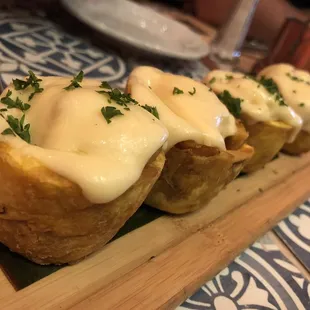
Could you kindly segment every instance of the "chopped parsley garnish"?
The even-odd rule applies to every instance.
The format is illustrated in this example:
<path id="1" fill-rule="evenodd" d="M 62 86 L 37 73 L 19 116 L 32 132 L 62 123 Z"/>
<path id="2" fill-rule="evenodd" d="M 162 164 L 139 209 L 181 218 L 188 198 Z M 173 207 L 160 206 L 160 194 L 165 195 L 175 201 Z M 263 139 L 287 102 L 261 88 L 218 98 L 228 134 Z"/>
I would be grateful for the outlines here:
<path id="1" fill-rule="evenodd" d="M 115 88 L 114 89 L 106 82 L 102 82 L 100 86 L 100 88 L 104 88 L 109 89 L 109 91 L 105 91 L 105 90 L 98 91 L 98 93 L 103 94 L 107 94 L 109 97 L 108 102 L 112 104 L 112 100 L 117 104 L 122 106 L 126 111 L 130 111 L 129 104 L 138 105 L 146 110 L 159 119 L 159 115 L 156 107 L 154 107 L 147 105 L 140 105 L 136 100 L 132 98 L 130 94 L 126 94 L 121 92 L 119 89 Z M 124 115 L 121 111 L 114 107 L 108 107 L 110 106 L 106 107 L 103 107 L 101 110 L 102 115 L 104 116 L 108 124 L 111 123 L 111 118 L 118 115 Z"/>
<path id="2" fill-rule="evenodd" d="M 196 92 L 196 88 L 194 87 L 193 86 L 193 91 L 188 91 L 189 94 L 193 96 Z"/>
<path id="3" fill-rule="evenodd" d="M 121 92 L 119 89 L 115 88 L 110 88 L 110 91 L 106 91 L 102 90 L 97 92 L 101 94 L 105 94 L 109 95 L 109 100 L 113 100 L 119 105 L 127 107 L 127 104 L 138 104 L 138 102 L 129 95 L 131 94 L 126 94 Z"/>
<path id="4" fill-rule="evenodd" d="M 112 88 L 108 82 L 104 81 L 102 81 L 100 86 L 99 87 L 104 89 L 108 89 L 112 90 Z"/>
<path id="5" fill-rule="evenodd" d="M 7 135 L 10 134 L 15 136 L 16 135 L 17 135 L 22 139 L 28 143 L 32 142 L 31 141 L 29 129 L 30 129 L 30 124 L 28 124 L 24 125 L 25 115 L 24 113 L 20 120 L 19 119 L 12 116 L 13 115 L 8 115 L 6 120 L 8 123 L 10 127 L 10 128 L 5 129 L 2 133 L 3 135 Z"/>
<path id="6" fill-rule="evenodd" d="M 296 90 L 291 91 L 294 93 L 296 93 Z"/>
<path id="7" fill-rule="evenodd" d="M 176 87 L 174 87 L 173 91 L 173 95 L 183 94 L 184 93 L 183 90 L 180 89 Z"/>
<path id="8" fill-rule="evenodd" d="M 298 82 L 302 82 L 307 84 L 310 85 L 310 82 L 309 81 L 305 81 L 305 80 L 296 76 L 295 76 L 288 72 L 287 74 L 286 72 L 286 76 L 287 76 L 292 80 Z"/>
<path id="9" fill-rule="evenodd" d="M 300 103 L 299 105 L 300 107 L 304 107 L 305 105 L 305 103 Z"/>
<path id="10" fill-rule="evenodd" d="M 152 87 L 150 86 L 147 87 L 150 89 L 152 89 Z"/>
<path id="11" fill-rule="evenodd" d="M 34 91 L 31 93 L 28 99 L 29 101 L 33 98 L 36 93 L 41 93 L 44 89 L 40 87 L 40 84 L 38 83 L 42 81 L 42 79 L 38 79 L 35 75 L 30 69 L 28 72 L 29 73 L 29 77 L 26 80 L 26 81 L 18 79 L 13 79 L 13 83 L 15 90 L 25 90 L 27 87 L 32 86 Z"/>
<path id="12" fill-rule="evenodd" d="M 225 78 L 226 76 L 226 80 L 232 80 L 234 77 L 231 75 L 226 75 Z"/>
<path id="13" fill-rule="evenodd" d="M 79 88 L 82 86 L 78 83 L 81 83 L 84 77 L 84 73 L 85 72 L 81 71 L 71 80 L 71 84 L 64 88 L 65 90 L 70 91 L 68 90 L 73 90 L 77 88 Z"/>
<path id="14" fill-rule="evenodd" d="M 209 82 L 210 85 L 214 83 L 216 80 L 216 78 L 214 76 Z"/>
<path id="15" fill-rule="evenodd" d="M 237 118 L 240 118 L 241 112 L 241 104 L 242 100 L 240 98 L 236 98 L 232 97 L 229 91 L 225 90 L 223 92 L 218 95 L 218 97 L 220 100 L 227 108 L 232 115 Z"/>
<path id="16" fill-rule="evenodd" d="M 24 104 L 19 98 L 18 96 L 15 101 L 10 97 L 12 95 L 12 91 L 10 90 L 9 89 L 5 97 L 1 98 L 1 103 L 7 105 L 7 109 L 11 109 L 14 108 L 22 110 L 20 111 L 25 111 L 29 109 L 30 107 L 31 106 L 27 103 Z"/>
<path id="17" fill-rule="evenodd" d="M 282 106 L 287 106 L 275 82 L 271 78 L 267 78 L 264 76 L 262 76 L 258 82 L 265 87 L 266 90 L 271 94 L 275 96 L 275 100 L 278 101 L 279 105 Z"/>
<path id="18" fill-rule="evenodd" d="M 159 119 L 159 115 L 156 107 L 154 107 L 147 105 L 143 105 L 145 106 L 140 106 L 143 108 L 148 111 L 148 112 L 152 114 L 158 119 Z"/>
<path id="19" fill-rule="evenodd" d="M 111 119 L 116 116 L 121 115 L 123 115 L 123 113 L 119 110 L 114 107 L 110 106 L 106 106 L 108 107 L 102 107 L 101 112 L 104 117 L 109 125 L 110 122 L 111 124 Z"/>

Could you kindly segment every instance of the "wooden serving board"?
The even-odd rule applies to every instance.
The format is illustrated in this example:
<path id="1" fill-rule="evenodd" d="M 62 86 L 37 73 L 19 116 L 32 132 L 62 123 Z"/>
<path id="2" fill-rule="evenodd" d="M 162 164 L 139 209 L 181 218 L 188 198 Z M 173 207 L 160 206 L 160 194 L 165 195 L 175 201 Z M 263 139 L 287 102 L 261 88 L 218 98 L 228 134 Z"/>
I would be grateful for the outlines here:
<path id="1" fill-rule="evenodd" d="M 208 206 L 197 212 L 183 216 L 163 216 L 144 226 L 131 232 L 107 245 L 100 251 L 76 265 L 65 267 L 20 291 L 16 292 L 3 274 L 0 274 L 0 309 L 7 309 L 131 309 L 169 309 L 178 305 L 203 284 L 227 265 L 242 251 L 310 196 L 310 153 L 299 157 L 291 157 L 283 155 L 269 164 L 263 169 L 251 175 L 240 177 L 229 185 Z"/>

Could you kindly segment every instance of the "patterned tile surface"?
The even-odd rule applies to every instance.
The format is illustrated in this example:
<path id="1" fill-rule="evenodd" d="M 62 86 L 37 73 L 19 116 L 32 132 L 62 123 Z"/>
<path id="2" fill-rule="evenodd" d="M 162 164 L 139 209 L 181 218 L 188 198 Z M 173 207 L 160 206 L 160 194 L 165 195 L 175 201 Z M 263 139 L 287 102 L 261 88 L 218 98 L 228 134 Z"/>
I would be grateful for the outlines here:
<path id="1" fill-rule="evenodd" d="M 266 236 L 265 236 L 239 256 L 236 260 L 220 273 L 212 280 L 203 285 L 198 291 L 184 302 L 177 310 L 255 310 L 295 310 L 310 309 L 310 284 L 300 273 L 297 268 L 290 263 L 281 253 L 278 247 Z"/>
<path id="2" fill-rule="evenodd" d="M 301 205 L 298 209 L 287 218 L 280 223 L 274 230 L 277 234 L 286 244 L 295 255 L 308 270 L 310 273 L 310 202 L 306 201 L 305 203 Z"/>
<path id="3" fill-rule="evenodd" d="M 64 32 L 56 26 L 45 19 L 37 16 L 30 16 L 23 12 L 10 13 L 6 12 L 0 12 L 0 70 L 2 79 L 5 84 L 11 83 L 12 77 L 27 75 L 29 69 L 40 75 L 75 75 L 78 71 L 83 70 L 86 75 L 91 78 L 96 78 L 110 82 L 119 87 L 124 87 L 126 78 L 131 70 L 138 65 L 153 65 L 168 71 L 191 76 L 198 79 L 203 77 L 208 70 L 198 61 L 191 62 L 162 59 L 164 60 L 142 61 L 131 56 L 125 60 L 119 56 L 110 52 L 106 52 L 93 46 L 84 40 L 73 36 Z"/>

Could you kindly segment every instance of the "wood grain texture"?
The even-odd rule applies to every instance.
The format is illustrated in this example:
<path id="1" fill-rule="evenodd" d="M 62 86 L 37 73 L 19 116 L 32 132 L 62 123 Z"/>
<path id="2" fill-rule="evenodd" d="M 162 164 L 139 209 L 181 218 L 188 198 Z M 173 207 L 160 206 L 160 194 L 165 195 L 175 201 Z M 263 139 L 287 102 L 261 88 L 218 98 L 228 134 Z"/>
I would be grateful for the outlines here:
<path id="1" fill-rule="evenodd" d="M 6 296 L 9 296 L 15 292 L 15 290 L 11 284 L 7 279 L 7 278 L 0 268 L 0 299 Z M 0 303 L 0 307 L 1 309 L 1 305 Z"/>
<path id="2" fill-rule="evenodd" d="M 179 244 L 124 276 L 72 308 L 77 310 L 92 309 L 172 309 L 178 305 L 194 292 L 209 279 L 213 277 L 244 249 L 261 235 L 266 232 L 280 220 L 289 214 L 295 206 L 303 202 L 309 196 L 310 188 L 304 185 L 310 183 L 310 167 L 308 167 L 299 174 L 293 176 L 276 187 L 255 198 L 248 203 L 217 220 L 212 224 L 191 236 Z"/>
<path id="3" fill-rule="evenodd" d="M 47 309 L 64 309 L 85 304 L 87 309 L 101 305 L 99 309 L 104 309 L 101 303 L 105 295 L 110 296 L 109 309 L 120 305 L 120 300 L 128 302 L 122 309 L 132 306 L 136 307 L 135 300 L 143 300 L 144 309 L 152 309 L 163 303 L 169 306 L 180 302 L 201 284 L 225 266 L 240 252 L 263 233 L 269 229 L 279 220 L 291 211 L 310 194 L 309 182 L 310 174 L 310 153 L 297 158 L 282 155 L 263 169 L 249 176 L 242 177 L 234 181 L 224 190 L 204 209 L 186 216 L 164 216 L 136 230 L 113 242 L 97 253 L 76 265 L 64 268 L 53 274 L 10 296 L 0 297 L 0 309 Z M 232 210 L 234 211 L 206 228 L 208 224 Z M 113 291 L 108 287 L 121 288 L 121 291 Z"/>

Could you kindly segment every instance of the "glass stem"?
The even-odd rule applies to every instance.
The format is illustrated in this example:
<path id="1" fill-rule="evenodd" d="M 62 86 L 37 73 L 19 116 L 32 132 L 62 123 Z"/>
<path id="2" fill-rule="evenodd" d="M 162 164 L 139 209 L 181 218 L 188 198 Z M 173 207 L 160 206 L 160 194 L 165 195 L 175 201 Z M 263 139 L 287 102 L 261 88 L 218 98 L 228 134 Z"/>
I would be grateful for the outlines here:
<path id="1" fill-rule="evenodd" d="M 241 53 L 241 48 L 243 44 L 247 34 L 249 30 L 250 25 L 259 0 L 239 0 L 235 7 L 233 12 L 227 21 L 222 27 L 219 31 L 216 37 L 212 43 L 209 58 L 217 64 L 220 69 L 232 71 L 236 66 L 238 64 Z"/>

